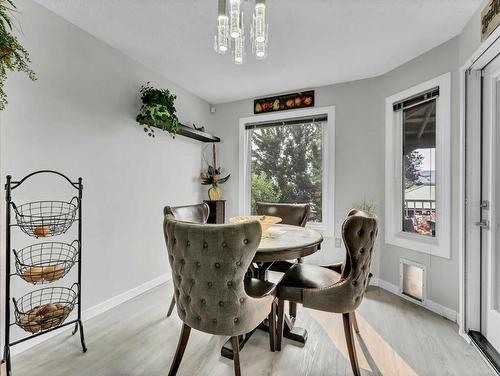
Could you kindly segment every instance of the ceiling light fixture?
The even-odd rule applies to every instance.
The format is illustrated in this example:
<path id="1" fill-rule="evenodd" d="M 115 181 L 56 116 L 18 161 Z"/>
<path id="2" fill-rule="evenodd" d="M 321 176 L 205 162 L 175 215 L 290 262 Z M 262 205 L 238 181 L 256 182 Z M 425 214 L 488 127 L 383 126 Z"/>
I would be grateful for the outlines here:
<path id="1" fill-rule="evenodd" d="M 246 45 L 244 21 L 244 17 L 241 8 L 241 0 L 224 0 L 218 0 L 217 32 L 214 38 L 214 48 L 217 53 L 221 54 L 225 54 L 228 50 L 232 50 L 232 62 L 239 65 L 244 63 L 246 59 Z M 268 25 L 266 22 L 266 0 L 255 0 L 254 10 L 251 28 L 251 33 L 252 51 L 258 61 L 267 58 L 268 42 Z M 226 5 L 229 1 L 229 9 Z"/>

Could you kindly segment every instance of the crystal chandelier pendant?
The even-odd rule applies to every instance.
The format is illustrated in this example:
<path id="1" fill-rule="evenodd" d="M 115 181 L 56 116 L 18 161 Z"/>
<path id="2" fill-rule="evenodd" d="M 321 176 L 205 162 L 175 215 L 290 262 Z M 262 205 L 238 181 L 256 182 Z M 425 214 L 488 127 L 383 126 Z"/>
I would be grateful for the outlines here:
<path id="1" fill-rule="evenodd" d="M 253 16 L 252 31 L 251 30 L 252 48 L 253 52 L 257 60 L 262 60 L 267 57 L 268 41 L 268 26 L 266 23 L 266 9 L 265 0 L 256 0 L 255 8 Z"/>
<path id="2" fill-rule="evenodd" d="M 241 25 L 240 19 L 241 17 L 241 4 L 240 0 L 229 0 L 230 2 L 229 18 L 230 28 L 230 34 L 231 38 L 236 39 L 241 35 L 242 31 L 240 27 Z"/>
<path id="3" fill-rule="evenodd" d="M 220 54 L 225 54 L 232 49 L 232 62 L 238 65 L 243 64 L 246 60 L 246 40 L 243 13 L 241 9 L 241 0 L 218 0 L 218 7 L 217 30 L 214 40 L 214 50 Z M 266 18 L 266 0 L 255 0 L 255 3 L 250 32 L 252 51 L 257 60 L 261 60 L 266 58 L 268 53 L 268 26 Z"/>
<path id="4" fill-rule="evenodd" d="M 233 58 L 233 63 L 239 65 L 244 64 L 246 55 L 245 50 L 245 37 L 243 23 L 243 11 L 240 15 L 240 33 L 238 37 L 234 39 Z"/>
<path id="5" fill-rule="evenodd" d="M 228 51 L 229 47 L 229 19 L 226 14 L 226 0 L 219 0 L 218 14 L 217 23 L 217 33 L 214 38 L 214 50 L 220 54 L 224 54 Z"/>

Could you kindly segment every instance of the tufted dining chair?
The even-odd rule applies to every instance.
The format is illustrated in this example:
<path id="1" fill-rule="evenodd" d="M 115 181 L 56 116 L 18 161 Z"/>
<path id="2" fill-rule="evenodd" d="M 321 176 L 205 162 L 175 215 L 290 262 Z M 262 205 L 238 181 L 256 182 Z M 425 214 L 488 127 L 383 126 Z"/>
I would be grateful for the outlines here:
<path id="1" fill-rule="evenodd" d="M 305 307 L 318 310 L 342 314 L 344 329 L 352 370 L 356 376 L 360 375 L 353 334 L 353 329 L 359 333 L 355 315 L 355 311 L 362 301 L 367 286 L 374 246 L 378 232 L 378 222 L 376 218 L 354 208 L 349 213 L 342 226 L 342 234 L 347 253 L 346 260 L 340 269 L 340 273 L 330 268 L 305 264 L 295 264 L 283 277 L 278 286 L 278 327 L 277 350 L 281 349 L 284 315 L 284 301 L 300 303 Z"/>
<path id="2" fill-rule="evenodd" d="M 310 216 L 311 212 L 310 205 L 306 204 L 280 203 L 274 203 L 256 202 L 256 211 L 258 215 L 264 215 L 280 217 L 282 219 L 281 224 L 284 224 L 305 227 Z M 273 263 L 269 269 L 272 271 L 284 273 L 292 267 L 294 263 L 287 261 L 279 261 Z M 296 303 L 290 302 L 289 313 L 292 317 L 296 317 Z M 298 258 L 297 262 L 302 264 L 302 258 Z"/>
<path id="3" fill-rule="evenodd" d="M 185 222 L 200 223 L 206 223 L 209 216 L 210 211 L 208 205 L 205 203 L 198 204 L 181 206 L 174 207 L 168 206 L 164 207 L 164 215 L 170 214 L 174 216 L 177 220 Z M 173 296 L 167 313 L 167 317 L 169 317 L 173 311 L 175 304 L 175 298 Z"/>
<path id="4" fill-rule="evenodd" d="M 271 350 L 274 350 L 276 328 L 275 324 L 276 314 L 275 308 L 276 284 L 251 278 L 245 276 L 259 245 L 261 238 L 261 227 L 257 221 L 226 225 L 204 225 L 182 222 L 167 214 L 164 220 L 164 231 L 169 261 L 172 268 L 175 300 L 178 314 L 183 323 L 181 335 L 169 375 L 175 375 L 181 362 L 191 329 L 195 329 L 211 334 L 231 337 L 235 371 L 235 375 L 240 375 L 239 354 L 240 345 L 238 336 L 245 334 L 255 329 L 265 318 L 269 318 L 270 325 L 269 329 Z"/>

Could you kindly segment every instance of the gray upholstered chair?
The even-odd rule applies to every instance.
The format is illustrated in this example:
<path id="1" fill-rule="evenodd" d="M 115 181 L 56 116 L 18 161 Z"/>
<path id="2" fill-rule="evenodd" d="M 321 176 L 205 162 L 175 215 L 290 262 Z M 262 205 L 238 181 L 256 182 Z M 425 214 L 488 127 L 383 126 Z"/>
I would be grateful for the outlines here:
<path id="1" fill-rule="evenodd" d="M 166 206 L 164 209 L 164 215 L 173 215 L 177 220 L 186 222 L 197 223 L 206 223 L 209 215 L 209 206 L 205 203 L 198 204 L 174 207 Z M 173 296 L 168 310 L 167 316 L 168 318 L 171 314 L 175 305 L 175 299 Z"/>
<path id="2" fill-rule="evenodd" d="M 305 264 L 295 264 L 284 276 L 278 285 L 278 327 L 277 350 L 281 349 L 284 314 L 284 300 L 299 303 L 305 307 L 318 310 L 342 314 L 345 334 L 352 369 L 355 375 L 360 375 L 353 334 L 353 328 L 359 334 L 355 315 L 355 311 L 362 301 L 367 285 L 374 246 L 378 232 L 378 224 L 377 219 L 361 211 L 352 209 L 342 227 L 342 235 L 347 251 L 346 260 L 342 266 L 340 273 L 331 268 Z"/>
<path id="3" fill-rule="evenodd" d="M 247 271 L 255 255 L 261 239 L 261 225 L 256 221 L 226 225 L 203 225 L 177 221 L 172 215 L 166 214 L 164 221 L 164 231 L 169 261 L 172 268 L 175 298 L 179 317 L 184 322 L 176 353 L 169 375 L 175 375 L 181 362 L 191 329 L 195 329 L 211 334 L 231 337 L 236 375 L 240 375 L 239 358 L 239 336 L 254 330 L 265 318 L 269 318 L 270 350 L 274 350 L 276 330 L 275 319 L 276 284 L 246 277 Z"/>
<path id="4" fill-rule="evenodd" d="M 263 215 L 276 216 L 282 218 L 282 224 L 286 224 L 304 227 L 309 219 L 310 213 L 310 206 L 307 204 L 299 204 L 277 203 L 272 203 L 256 202 L 256 211 L 258 215 Z"/>
<path id="5" fill-rule="evenodd" d="M 256 202 L 256 211 L 258 215 L 267 215 L 280 217 L 282 220 L 281 224 L 284 224 L 305 227 L 310 216 L 311 212 L 310 205 L 306 204 L 280 203 L 274 203 Z M 273 263 L 269 269 L 272 271 L 284 273 L 292 267 L 293 263 L 286 261 L 278 261 Z M 296 317 L 296 304 L 292 302 L 290 303 L 289 312 L 290 316 Z M 302 258 L 298 258 L 297 262 L 302 264 Z"/>

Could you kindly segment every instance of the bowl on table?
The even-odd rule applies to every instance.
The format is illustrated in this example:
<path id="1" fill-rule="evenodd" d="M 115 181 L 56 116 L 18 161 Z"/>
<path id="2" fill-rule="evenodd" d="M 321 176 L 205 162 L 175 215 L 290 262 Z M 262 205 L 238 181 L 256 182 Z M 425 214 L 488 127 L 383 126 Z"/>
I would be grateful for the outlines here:
<path id="1" fill-rule="evenodd" d="M 282 218 L 273 216 L 261 215 L 251 215 L 249 216 L 238 216 L 230 218 L 229 221 L 231 223 L 239 223 L 257 220 L 260 223 L 262 230 L 263 235 L 272 225 L 282 222 Z"/>

